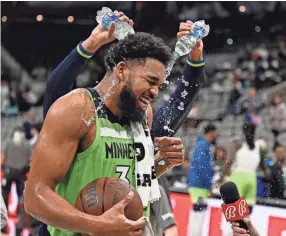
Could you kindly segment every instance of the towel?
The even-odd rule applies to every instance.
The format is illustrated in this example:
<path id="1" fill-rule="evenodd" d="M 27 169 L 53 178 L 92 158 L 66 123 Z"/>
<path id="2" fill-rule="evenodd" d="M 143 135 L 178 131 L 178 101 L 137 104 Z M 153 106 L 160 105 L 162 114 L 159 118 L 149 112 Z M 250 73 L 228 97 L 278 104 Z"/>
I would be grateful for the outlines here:
<path id="1" fill-rule="evenodd" d="M 136 159 L 135 171 L 136 181 L 136 189 L 141 198 L 144 208 L 148 207 L 149 202 L 153 202 L 157 200 L 161 197 L 159 186 L 155 171 L 154 146 L 151 137 L 149 129 L 143 129 L 142 123 L 136 122 L 131 122 L 131 127 L 135 143 Z"/>

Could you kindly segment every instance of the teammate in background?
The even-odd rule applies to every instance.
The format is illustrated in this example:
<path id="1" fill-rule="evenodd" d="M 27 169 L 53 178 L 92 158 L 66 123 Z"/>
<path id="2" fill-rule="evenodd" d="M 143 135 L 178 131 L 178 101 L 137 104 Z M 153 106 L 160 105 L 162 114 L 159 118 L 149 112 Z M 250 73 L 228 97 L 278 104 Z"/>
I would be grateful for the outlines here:
<path id="1" fill-rule="evenodd" d="M 250 212 L 252 211 L 252 208 L 256 201 L 257 184 L 256 171 L 259 165 L 261 164 L 263 170 L 264 167 L 259 144 L 255 142 L 255 126 L 250 123 L 245 123 L 242 128 L 243 128 L 244 139 L 236 139 L 228 141 L 225 143 L 220 145 L 225 148 L 226 152 L 226 158 L 221 172 L 220 183 L 221 183 L 225 180 L 232 181 L 236 184 L 239 191 L 240 196 L 244 196 L 249 206 Z"/>
<path id="2" fill-rule="evenodd" d="M 169 128 L 175 131 L 178 129 L 183 120 L 189 112 L 192 106 L 193 101 L 197 94 L 203 82 L 204 76 L 203 70 L 204 66 L 204 60 L 202 55 L 203 49 L 203 45 L 202 41 L 199 41 L 190 54 L 188 60 L 188 62 L 184 68 L 183 76 L 185 81 L 190 85 L 186 86 L 181 78 L 176 91 L 171 96 L 168 102 L 158 109 L 154 116 L 151 132 L 153 137 L 169 136 L 174 135 L 164 128 L 166 119 L 169 121 Z M 99 24 L 94 30 L 89 38 L 84 42 L 79 44 L 77 48 L 72 51 L 53 72 L 48 80 L 45 93 L 44 108 L 44 116 L 45 116 L 51 105 L 61 96 L 71 91 L 80 72 L 84 68 L 88 61 L 98 49 L 98 46 L 94 43 L 99 34 L 101 34 L 104 43 L 109 42 L 114 39 L 111 33 L 108 34 Z M 168 235 L 176 230 L 175 222 L 172 216 L 172 212 L 169 203 L 168 199 L 162 199 L 169 197 L 165 194 L 162 194 L 160 204 L 156 203 L 156 207 L 150 213 L 156 215 L 156 219 L 160 218 L 159 223 L 165 234 Z M 179 31 L 177 35 L 177 39 L 192 32 L 192 22 L 187 21 L 180 24 Z M 120 18 L 120 20 L 126 21 L 133 25 L 133 21 L 128 19 L 129 18 L 121 12 L 114 11 Z M 164 215 L 168 213 L 169 217 L 165 220 L 159 216 L 158 208 L 164 211 Z M 184 111 L 177 109 L 177 106 L 183 102 L 185 107 Z M 183 91 L 189 92 L 185 98 L 181 97 Z M 159 179 L 160 184 L 162 179 Z"/>
<path id="3" fill-rule="evenodd" d="M 247 225 L 250 232 L 248 233 L 250 234 L 247 234 L 245 229 L 239 227 L 239 224 L 235 222 L 232 223 L 233 236 L 259 236 L 259 234 L 255 228 L 252 224 L 249 218 L 244 218 L 244 220 L 243 220 L 246 224 Z"/>
<path id="4" fill-rule="evenodd" d="M 135 164 L 135 149 L 128 158 L 114 158 L 115 152 L 108 152 L 105 146 L 114 143 L 135 144 L 130 123 L 152 125 L 152 112 L 149 105 L 153 98 L 158 95 L 159 87 L 164 81 L 166 66 L 171 58 L 171 50 L 165 45 L 161 39 L 146 33 L 137 33 L 127 37 L 112 46 L 105 58 L 107 72 L 101 82 L 93 89 L 88 90 L 82 89 L 75 90 L 57 100 L 51 107 L 47 115 L 34 152 L 32 165 L 25 193 L 25 205 L 27 212 L 49 225 L 49 231 L 51 235 L 76 235 L 72 232 L 84 233 L 94 235 L 107 233 L 111 235 L 141 235 L 140 229 L 144 229 L 145 221 L 141 219 L 135 222 L 125 219 L 123 208 L 132 200 L 132 194 L 128 195 L 124 200 L 99 217 L 91 216 L 79 211 L 72 206 L 80 190 L 92 180 L 104 176 L 117 177 L 121 176 L 116 171 L 118 166 L 129 166 L 132 171 L 127 171 L 125 177 L 129 179 L 132 185 L 135 185 L 135 177 L 133 171 Z M 157 177 L 161 176 L 165 171 L 173 166 L 182 164 L 184 159 L 182 141 L 178 138 L 164 138 L 154 138 L 159 150 L 159 159 L 162 155 L 167 160 L 163 166 L 155 165 Z M 111 33 L 115 26 L 112 24 L 108 32 L 104 32 L 98 36 L 97 44 L 100 48 L 102 42 L 100 39 Z M 110 89 L 110 85 L 116 80 L 114 87 Z M 112 93 L 109 97 L 104 97 L 108 93 Z M 119 131 L 125 135 L 116 135 Z M 104 132 L 112 129 L 114 132 Z"/>
<path id="5" fill-rule="evenodd" d="M 190 163 L 188 175 L 188 188 L 189 194 L 193 203 L 193 210 L 191 214 L 190 227 L 190 235 L 201 235 L 202 231 L 202 226 L 207 206 L 206 199 L 208 198 L 212 183 L 212 179 L 214 174 L 213 165 L 213 155 L 211 151 L 211 144 L 214 143 L 217 137 L 217 129 L 214 125 L 210 124 L 204 128 L 204 136 L 198 136 L 196 145 L 194 149 L 193 154 L 190 160 Z"/>

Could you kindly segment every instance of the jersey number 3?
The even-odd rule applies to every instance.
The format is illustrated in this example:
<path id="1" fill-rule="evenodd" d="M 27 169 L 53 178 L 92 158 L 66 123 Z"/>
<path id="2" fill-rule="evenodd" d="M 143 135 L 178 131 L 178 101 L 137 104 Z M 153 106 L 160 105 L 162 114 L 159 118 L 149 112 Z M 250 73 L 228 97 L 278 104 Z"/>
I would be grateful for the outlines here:
<path id="1" fill-rule="evenodd" d="M 115 172 L 120 174 L 119 178 L 124 180 L 128 182 L 130 185 L 130 181 L 127 176 L 128 176 L 130 168 L 130 166 L 124 165 L 117 165 L 116 168 Z"/>

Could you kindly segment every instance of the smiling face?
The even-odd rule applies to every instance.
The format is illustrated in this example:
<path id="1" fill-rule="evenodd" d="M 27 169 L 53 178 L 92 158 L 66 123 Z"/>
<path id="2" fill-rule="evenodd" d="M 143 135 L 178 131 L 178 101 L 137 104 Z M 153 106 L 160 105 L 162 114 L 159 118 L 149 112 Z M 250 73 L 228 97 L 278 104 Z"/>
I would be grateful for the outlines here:
<path id="1" fill-rule="evenodd" d="M 119 107 L 125 117 L 126 117 L 132 121 L 141 121 L 145 117 L 146 111 L 149 105 L 156 96 L 157 98 L 159 91 L 159 87 L 165 80 L 165 66 L 159 61 L 154 59 L 148 58 L 145 63 L 129 63 L 129 65 L 125 67 L 125 70 L 128 70 L 127 75 L 124 86 L 120 94 L 119 99 Z"/>

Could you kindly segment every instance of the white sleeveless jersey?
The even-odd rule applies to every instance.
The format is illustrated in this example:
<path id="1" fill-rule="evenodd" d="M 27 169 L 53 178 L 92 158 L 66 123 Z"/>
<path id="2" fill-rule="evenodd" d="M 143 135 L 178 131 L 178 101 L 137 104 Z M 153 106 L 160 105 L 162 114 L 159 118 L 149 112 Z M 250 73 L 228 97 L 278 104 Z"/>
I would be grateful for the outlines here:
<path id="1" fill-rule="evenodd" d="M 233 171 L 251 172 L 255 172 L 258 166 L 259 166 L 260 158 L 260 149 L 258 144 L 255 144 L 255 148 L 252 150 L 250 150 L 246 142 L 243 142 L 242 146 L 241 147 L 236 153 L 235 159 L 231 169 Z"/>

